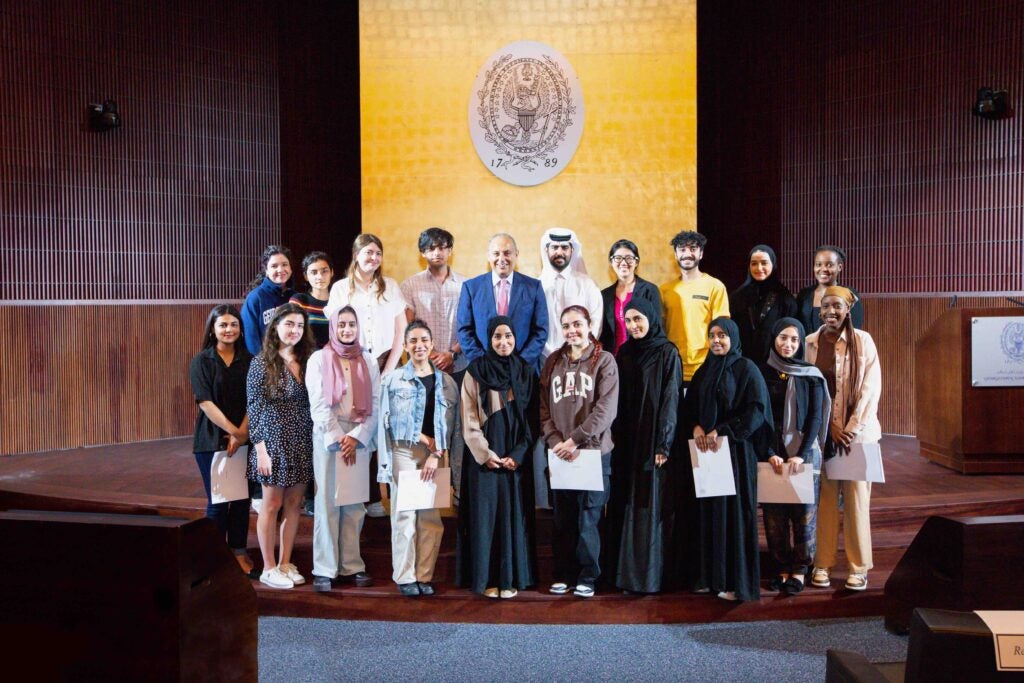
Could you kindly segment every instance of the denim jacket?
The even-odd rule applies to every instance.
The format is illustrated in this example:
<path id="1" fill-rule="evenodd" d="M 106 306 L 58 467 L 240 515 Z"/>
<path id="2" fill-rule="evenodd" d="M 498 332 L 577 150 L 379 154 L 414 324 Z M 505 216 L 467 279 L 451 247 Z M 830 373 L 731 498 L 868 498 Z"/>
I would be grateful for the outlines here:
<path id="1" fill-rule="evenodd" d="M 415 374 L 411 360 L 405 365 L 386 375 L 382 381 L 378 414 L 378 466 L 377 481 L 381 483 L 393 483 L 391 448 L 394 441 L 417 443 L 420 437 L 420 429 L 425 412 L 426 388 Z M 437 448 L 441 450 L 448 448 L 458 406 L 458 388 L 451 376 L 434 367 L 435 385 L 434 437 Z"/>

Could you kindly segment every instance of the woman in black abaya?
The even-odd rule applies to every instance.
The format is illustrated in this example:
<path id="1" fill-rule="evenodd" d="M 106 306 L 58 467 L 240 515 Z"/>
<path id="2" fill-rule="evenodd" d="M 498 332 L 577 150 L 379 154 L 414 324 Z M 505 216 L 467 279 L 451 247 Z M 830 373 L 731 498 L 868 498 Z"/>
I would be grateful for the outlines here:
<path id="1" fill-rule="evenodd" d="M 772 346 L 771 330 L 778 319 L 795 315 L 797 308 L 795 299 L 779 278 L 777 256 L 769 245 L 758 244 L 750 252 L 747 277 L 744 283 L 729 296 L 730 317 L 737 323 L 744 356 L 753 360 L 759 366 L 763 366 Z"/>
<path id="2" fill-rule="evenodd" d="M 701 451 L 716 451 L 716 439 L 721 436 L 729 437 L 729 452 L 715 455 L 731 457 L 736 495 L 697 499 L 696 539 L 691 576 L 695 592 L 716 592 L 718 597 L 729 600 L 756 600 L 760 597 L 756 488 L 758 455 L 768 453 L 773 423 L 770 401 L 762 374 L 754 363 L 741 355 L 742 348 L 737 324 L 728 318 L 716 318 L 709 326 L 710 354 L 695 374 L 686 396 L 687 414 L 693 418 L 692 435 Z"/>
<path id="3" fill-rule="evenodd" d="M 515 341 L 510 318 L 496 315 L 488 324 L 488 354 L 471 362 L 463 382 L 461 407 L 465 442 L 474 459 L 465 461 L 462 471 L 462 495 L 460 499 L 456 583 L 491 598 L 513 598 L 519 590 L 535 584 L 535 555 L 533 543 L 533 484 L 526 455 L 533 440 L 531 427 L 536 409 L 536 378 L 533 369 L 515 353 Z"/>
<path id="4" fill-rule="evenodd" d="M 613 429 L 612 482 L 608 522 L 609 573 L 618 587 L 633 592 L 654 593 L 661 591 L 667 550 L 666 541 L 672 537 L 674 496 L 672 490 L 671 473 L 666 469 L 676 431 L 678 403 L 682 380 L 681 362 L 677 348 L 667 338 L 661 324 L 661 312 L 645 299 L 635 298 L 625 306 L 624 318 L 628 339 L 620 348 L 617 358 L 620 378 L 629 379 L 620 383 L 618 414 Z"/>

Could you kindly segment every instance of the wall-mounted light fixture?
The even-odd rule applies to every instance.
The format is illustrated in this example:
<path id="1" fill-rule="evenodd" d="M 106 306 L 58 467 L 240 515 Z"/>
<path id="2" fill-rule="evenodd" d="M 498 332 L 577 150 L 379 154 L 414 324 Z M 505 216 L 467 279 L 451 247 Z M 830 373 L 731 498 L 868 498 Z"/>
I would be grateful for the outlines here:
<path id="1" fill-rule="evenodd" d="M 1004 90 L 995 90 L 989 87 L 982 87 L 977 92 L 977 99 L 972 109 L 972 113 L 976 116 L 992 120 L 997 120 L 1010 117 L 1013 113 L 1008 104 L 1008 93 Z"/>
<path id="2" fill-rule="evenodd" d="M 100 104 L 95 104 L 91 103 L 87 106 L 88 114 L 89 126 L 92 131 L 103 132 L 122 126 L 121 118 L 117 110 L 117 103 L 113 100 L 107 100 Z"/>

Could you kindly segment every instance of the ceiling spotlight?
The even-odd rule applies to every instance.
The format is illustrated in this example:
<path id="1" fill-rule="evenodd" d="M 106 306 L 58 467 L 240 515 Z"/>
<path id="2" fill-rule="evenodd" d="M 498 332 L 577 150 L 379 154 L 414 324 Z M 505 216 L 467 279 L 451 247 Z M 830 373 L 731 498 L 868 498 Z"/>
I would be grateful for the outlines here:
<path id="1" fill-rule="evenodd" d="M 89 104 L 87 108 L 88 114 L 89 126 L 92 131 L 103 132 L 122 126 L 121 118 L 117 110 L 117 103 L 113 100 L 107 100 L 100 104 Z"/>

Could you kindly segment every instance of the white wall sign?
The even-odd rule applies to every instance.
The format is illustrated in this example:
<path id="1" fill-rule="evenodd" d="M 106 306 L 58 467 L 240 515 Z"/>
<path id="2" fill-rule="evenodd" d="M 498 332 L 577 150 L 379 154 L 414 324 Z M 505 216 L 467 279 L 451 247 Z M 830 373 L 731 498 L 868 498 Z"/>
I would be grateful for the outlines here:
<path id="1" fill-rule="evenodd" d="M 971 334 L 971 382 L 973 387 L 991 387 L 1024 386 L 1024 316 L 1005 316 L 1001 317 L 972 317 Z"/>
<path id="2" fill-rule="evenodd" d="M 489 57 L 477 75 L 469 101 L 469 121 L 470 135 L 477 153 L 483 163 L 495 176 L 508 183 L 521 186 L 537 185 L 553 178 L 567 166 L 578 147 L 583 130 L 584 112 L 581 86 L 574 70 L 566 58 L 554 48 L 535 41 L 517 41 L 502 48 Z"/>

